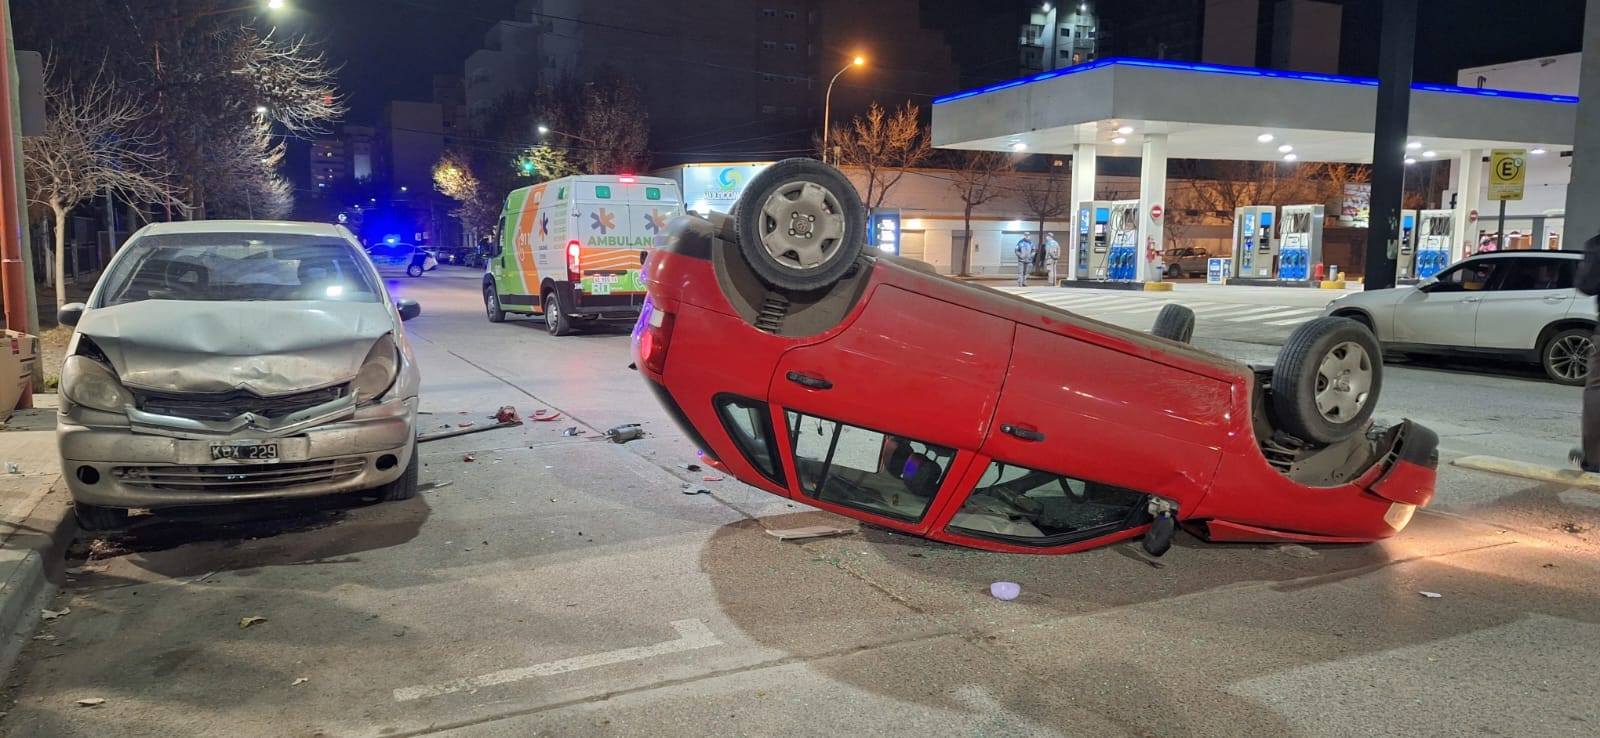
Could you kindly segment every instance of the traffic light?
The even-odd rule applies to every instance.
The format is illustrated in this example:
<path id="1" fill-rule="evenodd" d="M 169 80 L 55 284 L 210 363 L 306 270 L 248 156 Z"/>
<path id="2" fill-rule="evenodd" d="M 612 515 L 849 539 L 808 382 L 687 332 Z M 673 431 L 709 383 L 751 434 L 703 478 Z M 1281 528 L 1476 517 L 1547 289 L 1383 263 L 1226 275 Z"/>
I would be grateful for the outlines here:
<path id="1" fill-rule="evenodd" d="M 531 159 L 523 159 L 520 164 L 521 172 L 525 175 L 530 175 L 534 174 L 536 169 L 535 164 Z"/>

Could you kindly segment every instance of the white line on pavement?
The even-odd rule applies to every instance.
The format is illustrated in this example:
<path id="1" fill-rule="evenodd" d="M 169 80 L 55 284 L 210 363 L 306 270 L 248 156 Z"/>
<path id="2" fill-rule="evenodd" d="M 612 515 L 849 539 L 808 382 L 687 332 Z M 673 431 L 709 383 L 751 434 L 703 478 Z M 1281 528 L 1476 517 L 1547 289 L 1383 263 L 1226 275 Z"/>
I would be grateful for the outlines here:
<path id="1" fill-rule="evenodd" d="M 679 638 L 646 646 L 626 648 L 498 671 L 438 684 L 398 688 L 393 691 L 394 701 L 409 701 L 520 681 L 536 677 L 549 676 L 607 665 L 651 658 L 669 654 L 722 645 L 703 621 L 696 619 L 675 620 L 671 624 Z"/>

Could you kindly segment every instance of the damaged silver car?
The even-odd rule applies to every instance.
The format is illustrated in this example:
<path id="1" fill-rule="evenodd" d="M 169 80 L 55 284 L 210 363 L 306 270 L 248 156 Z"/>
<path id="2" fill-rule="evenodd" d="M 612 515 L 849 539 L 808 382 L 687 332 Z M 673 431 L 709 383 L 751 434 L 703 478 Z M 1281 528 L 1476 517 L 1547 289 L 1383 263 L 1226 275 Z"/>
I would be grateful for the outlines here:
<path id="1" fill-rule="evenodd" d="M 126 526 L 129 509 L 160 509 L 373 490 L 383 500 L 414 497 L 418 483 L 415 433 L 420 375 L 401 324 L 421 312 L 414 300 L 391 300 L 375 268 L 352 235 L 343 227 L 304 223 L 203 221 L 147 225 L 115 255 L 86 303 L 62 307 L 59 322 L 76 327 L 61 374 L 58 440 L 65 475 L 82 527 L 97 530 Z"/>

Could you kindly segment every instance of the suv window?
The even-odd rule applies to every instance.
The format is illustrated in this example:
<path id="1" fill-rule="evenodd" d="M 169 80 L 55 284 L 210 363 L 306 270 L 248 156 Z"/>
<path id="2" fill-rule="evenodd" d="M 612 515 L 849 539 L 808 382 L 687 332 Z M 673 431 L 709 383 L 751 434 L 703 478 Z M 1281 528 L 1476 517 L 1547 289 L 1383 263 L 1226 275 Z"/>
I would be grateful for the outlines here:
<path id="1" fill-rule="evenodd" d="M 995 461 L 990 464 L 963 506 L 950 521 L 949 528 L 953 532 L 1031 545 L 1057 545 L 1101 535 L 1132 525 L 1145 514 L 1146 495 L 1129 490 L 1062 476 Z"/>
<path id="2" fill-rule="evenodd" d="M 1479 291 L 1486 289 L 1497 268 L 1497 259 L 1480 259 L 1475 261 L 1464 262 L 1439 274 L 1433 291 L 1444 292 Z"/>
<path id="3" fill-rule="evenodd" d="M 909 522 L 920 520 L 931 504 L 956 454 L 953 450 L 902 437 L 789 411 L 786 415 L 790 431 L 796 469 L 802 492 L 817 499 L 857 508 Z"/>
<path id="4" fill-rule="evenodd" d="M 1574 286 L 1577 259 L 1538 257 L 1501 259 L 1498 271 L 1499 280 L 1494 289 L 1500 291 L 1516 291 L 1570 289 Z"/>

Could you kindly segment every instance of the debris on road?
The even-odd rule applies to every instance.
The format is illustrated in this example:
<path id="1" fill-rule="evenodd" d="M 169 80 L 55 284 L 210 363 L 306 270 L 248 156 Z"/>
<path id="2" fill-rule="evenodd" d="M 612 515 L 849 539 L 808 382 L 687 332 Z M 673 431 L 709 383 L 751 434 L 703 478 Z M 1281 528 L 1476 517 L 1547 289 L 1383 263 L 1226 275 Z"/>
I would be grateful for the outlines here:
<path id="1" fill-rule="evenodd" d="M 20 464 L 14 462 L 5 462 L 5 469 L 8 474 L 22 474 Z"/>
<path id="2" fill-rule="evenodd" d="M 470 463 L 475 462 L 477 457 L 474 453 L 469 452 L 463 455 L 463 462 Z"/>
<path id="3" fill-rule="evenodd" d="M 499 423 L 503 423 L 517 421 L 521 421 L 521 417 L 519 416 L 515 407 L 508 405 L 499 408 L 492 418 Z M 537 419 L 538 412 L 534 415 Z"/>
<path id="4" fill-rule="evenodd" d="M 442 481 L 438 482 L 435 482 L 422 487 L 423 490 L 428 491 L 434 491 L 452 486 L 455 481 Z"/>
<path id="5" fill-rule="evenodd" d="M 1434 599 L 1435 598 L 1442 598 L 1442 594 L 1436 592 L 1426 591 L 1419 591 L 1418 594 L 1426 598 Z"/>
<path id="6" fill-rule="evenodd" d="M 94 697 L 76 700 L 76 705 L 83 707 L 92 707 L 101 705 L 107 702 L 105 698 Z"/>
<path id="7" fill-rule="evenodd" d="M 291 686 L 298 686 L 308 682 L 310 678 L 304 677 L 297 677 L 292 681 Z"/>
<path id="8" fill-rule="evenodd" d="M 1308 547 L 1297 544 L 1285 544 L 1278 547 L 1278 552 L 1291 557 L 1298 558 L 1315 558 L 1320 555 L 1314 550 Z"/>
<path id="9" fill-rule="evenodd" d="M 782 541 L 808 539 L 843 535 L 851 533 L 854 529 L 825 525 L 818 525 L 787 529 L 771 529 L 765 530 L 768 534 Z"/>
<path id="10" fill-rule="evenodd" d="M 239 629 L 246 629 L 254 625 L 268 621 L 265 617 L 257 616 L 248 616 L 240 619 L 239 624 Z"/>
<path id="11" fill-rule="evenodd" d="M 109 566 L 103 564 L 88 564 L 78 567 L 71 567 L 64 570 L 66 574 L 77 576 L 92 573 L 98 573 L 105 572 Z"/>
<path id="12" fill-rule="evenodd" d="M 687 464 L 680 465 L 681 467 L 690 472 L 698 472 L 702 471 L 702 467 L 698 464 L 691 463 Z"/>
<path id="13" fill-rule="evenodd" d="M 540 422 L 547 422 L 556 420 L 562 417 L 562 412 L 546 409 L 541 409 L 533 411 L 532 420 Z"/>
<path id="14" fill-rule="evenodd" d="M 70 613 L 72 608 L 64 606 L 61 610 L 41 609 L 41 619 L 44 621 L 53 621 L 62 617 Z"/>
<path id="15" fill-rule="evenodd" d="M 464 421 L 457 424 L 458 427 L 463 428 L 467 428 L 474 427 L 475 423 L 468 421 Z"/>
<path id="16" fill-rule="evenodd" d="M 701 485 L 689 484 L 683 485 L 682 494 L 687 495 L 692 495 L 709 494 L 711 490 Z"/>
<path id="17" fill-rule="evenodd" d="M 702 477 L 703 482 L 718 482 L 723 481 L 725 477 L 718 475 L 707 475 Z"/>
<path id="18" fill-rule="evenodd" d="M 614 443 L 621 444 L 644 437 L 644 432 L 639 424 L 625 424 L 608 429 L 605 433 L 606 437 Z"/>
<path id="19" fill-rule="evenodd" d="M 566 428 L 561 435 L 568 437 L 573 437 L 581 435 L 584 432 L 575 426 Z"/>
<path id="20" fill-rule="evenodd" d="M 989 590 L 991 595 L 997 599 L 1005 601 L 1011 601 L 1016 599 L 1020 594 L 1020 586 L 1018 583 L 1006 581 L 996 581 L 991 584 Z"/>
<path id="21" fill-rule="evenodd" d="M 429 434 L 418 435 L 416 439 L 417 443 L 426 443 L 438 440 L 499 429 L 523 425 L 521 420 L 509 420 L 486 426 L 476 426 L 471 423 L 463 423 L 461 427 Z"/>
<path id="22" fill-rule="evenodd" d="M 32 640 L 47 641 L 52 641 L 56 640 L 56 636 L 51 634 L 42 634 L 33 636 Z"/>

